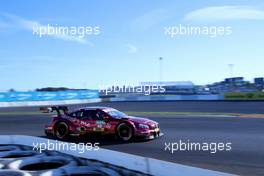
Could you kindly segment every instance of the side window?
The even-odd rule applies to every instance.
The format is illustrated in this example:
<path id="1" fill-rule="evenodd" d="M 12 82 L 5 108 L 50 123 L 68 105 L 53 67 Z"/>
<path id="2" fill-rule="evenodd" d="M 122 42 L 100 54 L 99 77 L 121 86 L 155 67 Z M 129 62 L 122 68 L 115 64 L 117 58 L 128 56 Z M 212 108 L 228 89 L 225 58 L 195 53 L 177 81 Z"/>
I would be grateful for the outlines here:
<path id="1" fill-rule="evenodd" d="M 71 116 L 79 119 L 86 120 L 104 120 L 104 118 L 101 113 L 96 111 L 97 110 L 87 110 L 83 111 L 77 111 L 73 113 L 71 113 Z"/>
<path id="2" fill-rule="evenodd" d="M 100 113 L 95 110 L 92 110 L 91 112 L 91 116 L 92 120 L 104 120 L 104 119 L 101 115 Z"/>
<path id="3" fill-rule="evenodd" d="M 82 116 L 82 120 L 93 120 L 92 117 L 92 111 L 91 110 L 87 110 L 83 112 Z"/>
<path id="4" fill-rule="evenodd" d="M 83 111 L 78 111 L 76 115 L 76 116 L 78 119 L 82 118 L 83 114 Z"/>
<path id="5" fill-rule="evenodd" d="M 101 111 L 98 111 L 98 113 L 99 117 L 103 120 L 107 118 L 107 114 Z"/>
<path id="6" fill-rule="evenodd" d="M 70 116 L 76 118 L 80 119 L 80 117 L 81 119 L 83 115 L 83 111 L 77 111 L 72 113 L 71 112 Z"/>

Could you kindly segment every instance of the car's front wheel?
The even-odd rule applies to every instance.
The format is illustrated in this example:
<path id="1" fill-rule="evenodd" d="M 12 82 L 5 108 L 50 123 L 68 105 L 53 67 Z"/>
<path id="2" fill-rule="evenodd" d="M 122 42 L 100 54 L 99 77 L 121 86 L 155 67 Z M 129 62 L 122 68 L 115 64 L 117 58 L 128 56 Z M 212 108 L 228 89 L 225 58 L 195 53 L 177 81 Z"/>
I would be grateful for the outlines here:
<path id="1" fill-rule="evenodd" d="M 118 125 L 117 130 L 117 135 L 120 140 L 124 141 L 128 141 L 132 139 L 133 135 L 133 128 L 129 125 L 125 123 L 122 123 Z"/>
<path id="2" fill-rule="evenodd" d="M 69 132 L 69 128 L 67 124 L 64 122 L 60 122 L 56 125 L 55 132 L 55 137 L 62 140 L 66 138 L 67 137 Z"/>

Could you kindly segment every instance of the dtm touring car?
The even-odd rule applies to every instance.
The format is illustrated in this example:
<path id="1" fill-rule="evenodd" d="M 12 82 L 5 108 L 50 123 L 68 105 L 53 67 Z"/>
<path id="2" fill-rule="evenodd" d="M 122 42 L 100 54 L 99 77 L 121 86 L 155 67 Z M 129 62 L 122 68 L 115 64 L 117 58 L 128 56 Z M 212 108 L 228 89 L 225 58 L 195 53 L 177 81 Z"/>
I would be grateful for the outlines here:
<path id="1" fill-rule="evenodd" d="M 51 123 L 45 126 L 45 132 L 47 136 L 52 136 L 60 140 L 63 140 L 70 136 L 84 136 L 87 134 L 98 134 L 105 135 L 110 134 L 115 135 L 119 139 L 123 141 L 128 141 L 134 138 L 141 138 L 152 139 L 156 138 L 160 136 L 160 131 L 159 124 L 152 120 L 145 118 L 129 116 L 124 113 L 112 108 L 108 107 L 87 107 L 77 108 L 71 111 L 70 112 L 67 106 L 54 106 L 52 107 L 41 107 L 40 110 L 44 113 L 49 113 L 55 111 L 57 115 L 54 115 Z"/>

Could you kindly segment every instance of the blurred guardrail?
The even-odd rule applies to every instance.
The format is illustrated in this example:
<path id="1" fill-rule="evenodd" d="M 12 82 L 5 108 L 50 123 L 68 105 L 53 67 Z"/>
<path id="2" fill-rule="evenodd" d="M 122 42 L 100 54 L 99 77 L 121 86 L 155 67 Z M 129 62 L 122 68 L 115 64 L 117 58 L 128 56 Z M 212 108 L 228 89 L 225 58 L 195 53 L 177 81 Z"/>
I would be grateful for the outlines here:
<path id="1" fill-rule="evenodd" d="M 85 170 L 88 176 L 93 174 L 89 174 L 87 172 L 96 167 L 94 166 L 101 167 L 96 171 L 101 171 L 102 174 L 94 174 L 95 175 L 108 175 L 102 173 L 103 170 L 110 169 L 114 171 L 120 170 L 120 168 L 123 168 L 123 171 L 127 170 L 127 173 L 121 175 L 126 175 L 141 176 L 145 174 L 156 176 L 172 175 L 183 176 L 232 176 L 230 174 L 204 169 L 168 162 L 150 158 L 139 156 L 129 154 L 105 149 L 93 150 L 92 151 L 80 152 L 81 147 L 76 147 L 75 150 L 64 150 L 64 148 L 60 150 L 51 150 L 76 157 L 78 157 L 92 161 L 102 162 L 106 164 L 103 165 L 98 163 L 91 164 L 91 161 L 88 166 L 83 169 L 81 174 L 80 166 L 78 167 L 74 162 L 78 160 L 73 158 L 69 160 L 66 156 L 62 157 L 64 155 L 53 155 L 36 157 L 32 157 L 32 150 L 30 151 L 31 153 L 23 156 L 23 151 L 19 151 L 14 145 L 20 145 L 33 147 L 36 142 L 44 144 L 53 143 L 53 145 L 58 141 L 37 137 L 18 135 L 0 135 L 0 145 L 4 146 L 0 152 L 0 173 L 6 169 L 13 169 L 13 171 L 18 171 L 21 169 L 28 170 L 24 168 L 29 168 L 29 164 L 32 167 L 32 165 L 40 167 L 42 163 L 47 165 L 47 163 L 52 163 L 54 165 L 58 163 L 61 165 L 56 168 L 50 168 L 49 170 L 45 170 L 46 173 L 41 173 L 44 175 L 54 176 L 61 175 L 62 171 L 67 173 L 66 171 L 72 172 L 73 171 L 79 171 L 80 175 L 87 175 L 83 173 Z M 13 152 L 13 160 L 11 160 L 8 162 L 4 162 L 1 169 L 1 156 L 7 156 L 9 153 L 9 159 L 10 157 L 12 150 Z M 112 172 L 111 176 L 122 176 Z M 63 142 L 59 142 L 64 146 L 68 142 Z M 22 156 L 18 158 L 14 158 L 14 155 L 19 156 Z M 73 174 L 65 174 L 68 175 L 78 175 L 77 173 Z M 5 175 L 11 175 L 10 171 Z M 9 147 L 10 151 L 6 148 Z M 104 169 L 105 166 L 109 167 Z M 15 149 L 17 153 L 14 153 Z"/>
<path id="2" fill-rule="evenodd" d="M 220 100 L 224 100 L 224 96 L 220 94 L 216 95 L 164 95 L 146 96 L 140 96 L 122 97 L 117 97 L 107 99 L 110 101 L 175 101 L 180 100 L 178 101 L 187 100 Z"/>
<path id="3" fill-rule="evenodd" d="M 0 92 L 0 107 L 4 107 L 23 106 L 34 106 L 62 104 L 74 104 L 83 103 L 96 102 L 100 101 L 99 96 L 99 94 L 97 90 L 71 90 L 67 91 L 45 92 L 37 92 L 33 91 L 25 92 Z"/>
<path id="4" fill-rule="evenodd" d="M 68 90 L 70 91 L 42 92 L 0 92 L 0 107 L 7 107 L 30 106 L 37 106 L 56 105 L 79 104 L 91 103 L 105 101 L 111 102 L 134 101 L 186 101 L 190 100 L 197 101 L 207 101 L 214 100 L 212 101 L 223 100 L 264 100 L 264 92 L 249 93 L 237 92 L 233 92 L 221 94 L 195 95 L 148 95 L 150 96 L 144 95 L 138 95 L 111 97 L 105 97 L 101 99 L 100 95 L 98 90 Z"/>

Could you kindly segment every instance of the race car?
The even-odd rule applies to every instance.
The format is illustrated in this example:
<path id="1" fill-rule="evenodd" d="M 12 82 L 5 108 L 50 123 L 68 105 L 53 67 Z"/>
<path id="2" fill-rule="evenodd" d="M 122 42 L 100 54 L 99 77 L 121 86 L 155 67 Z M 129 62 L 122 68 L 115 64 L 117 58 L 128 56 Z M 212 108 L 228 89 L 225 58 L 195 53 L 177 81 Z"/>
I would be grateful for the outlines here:
<path id="1" fill-rule="evenodd" d="M 55 111 L 57 113 L 53 118 L 51 123 L 45 126 L 45 131 L 46 135 L 55 137 L 60 140 L 63 140 L 70 136 L 86 136 L 86 134 L 98 134 L 105 135 L 110 134 L 115 135 L 119 139 L 123 141 L 128 141 L 134 138 L 141 137 L 145 138 L 150 139 L 156 138 L 160 136 L 160 131 L 159 124 L 152 120 L 145 118 L 129 116 L 124 113 L 117 110 L 113 108 L 107 107 L 86 107 L 76 108 L 71 111 L 65 106 L 55 106 L 51 107 L 43 107 L 39 109 L 43 112 L 51 112 Z"/>

